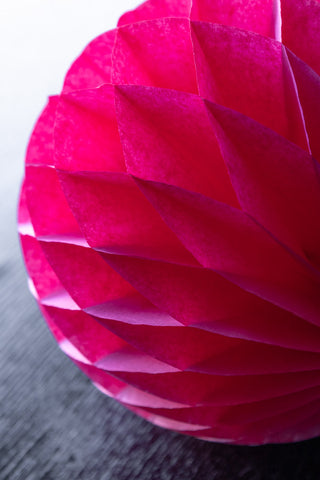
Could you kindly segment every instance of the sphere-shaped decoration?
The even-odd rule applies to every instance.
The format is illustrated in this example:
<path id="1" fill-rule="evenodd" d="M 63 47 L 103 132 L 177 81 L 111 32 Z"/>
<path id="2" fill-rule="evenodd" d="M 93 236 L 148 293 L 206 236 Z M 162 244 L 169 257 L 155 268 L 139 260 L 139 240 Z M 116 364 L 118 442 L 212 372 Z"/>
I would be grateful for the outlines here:
<path id="1" fill-rule="evenodd" d="M 25 176 L 19 207 L 19 231 L 32 291 L 51 330 L 62 350 L 88 375 L 99 389 L 155 424 L 207 440 L 243 444 L 297 441 L 320 434 L 320 4 L 319 0 L 151 0 L 121 17 L 117 28 L 94 39 L 69 69 L 61 95 L 50 99 L 36 125 L 27 151 Z"/>

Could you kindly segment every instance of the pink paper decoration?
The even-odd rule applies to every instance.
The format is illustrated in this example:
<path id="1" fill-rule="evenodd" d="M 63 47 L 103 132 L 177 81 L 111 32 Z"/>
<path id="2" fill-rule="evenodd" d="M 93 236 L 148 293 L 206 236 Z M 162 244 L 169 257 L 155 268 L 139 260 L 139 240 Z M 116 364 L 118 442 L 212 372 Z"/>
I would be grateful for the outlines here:
<path id="1" fill-rule="evenodd" d="M 241 444 L 297 441 L 320 434 L 320 147 L 320 2 L 316 0 L 150 0 L 120 19 L 118 28 L 95 39 L 69 69 L 61 95 L 50 99 L 33 132 L 27 153 L 25 178 L 19 208 L 19 231 L 31 288 L 51 330 L 63 351 L 88 375 L 99 389 L 155 424 L 208 440 Z"/>

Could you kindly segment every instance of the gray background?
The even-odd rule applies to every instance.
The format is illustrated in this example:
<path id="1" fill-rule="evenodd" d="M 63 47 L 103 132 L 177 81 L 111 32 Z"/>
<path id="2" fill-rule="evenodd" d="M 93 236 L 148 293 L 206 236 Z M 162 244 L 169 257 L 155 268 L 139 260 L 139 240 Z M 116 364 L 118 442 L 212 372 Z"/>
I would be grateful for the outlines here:
<path id="1" fill-rule="evenodd" d="M 137 3 L 132 0 L 117 0 L 116 4 L 110 0 L 0 0 L 0 159 L 1 163 L 0 186 L 0 243 L 0 299 L 1 317 L 0 340 L 0 480 L 58 480 L 89 479 L 140 480 L 187 480 L 191 479 L 242 480 L 316 480 L 320 478 L 320 438 L 298 444 L 249 448 L 212 444 L 186 437 L 154 427 L 98 392 L 67 358 L 60 352 L 41 318 L 36 305 L 28 291 L 17 239 L 15 223 L 17 195 L 23 172 L 24 152 L 32 126 L 48 95 L 59 91 L 64 74 L 72 60 L 93 37 L 115 25 L 120 14 Z"/>

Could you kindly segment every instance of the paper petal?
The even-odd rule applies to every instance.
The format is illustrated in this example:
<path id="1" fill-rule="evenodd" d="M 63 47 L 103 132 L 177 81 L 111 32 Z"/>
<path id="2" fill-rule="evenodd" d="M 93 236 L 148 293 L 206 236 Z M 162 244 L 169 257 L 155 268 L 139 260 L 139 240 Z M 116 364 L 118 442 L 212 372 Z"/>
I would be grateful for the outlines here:
<path id="1" fill-rule="evenodd" d="M 65 336 L 89 361 L 93 363 L 122 348 L 127 344 L 125 342 L 102 326 L 87 314 L 80 310 L 62 310 L 58 308 L 49 307 L 45 307 L 48 314 L 58 328 L 62 331 Z"/>
<path id="2" fill-rule="evenodd" d="M 134 289 L 103 261 L 99 254 L 89 248 L 73 244 L 69 244 L 58 241 L 42 239 L 40 243 L 43 250 L 51 266 L 67 290 L 75 301 L 83 308 L 134 293 Z"/>
<path id="3" fill-rule="evenodd" d="M 32 134 L 28 147 L 26 157 L 26 164 L 33 164 L 38 165 L 42 164 L 47 165 L 54 165 L 53 127 L 55 119 L 55 115 L 59 97 L 55 96 L 56 97 L 50 97 L 46 106 L 39 118 Z"/>
<path id="4" fill-rule="evenodd" d="M 188 372 L 167 373 L 155 375 L 144 373 L 135 373 L 125 372 L 117 373 L 116 377 L 137 387 L 153 394 L 163 396 L 170 400 L 195 405 L 199 404 L 208 405 L 236 405 L 250 401 L 257 401 L 297 392 L 312 387 L 319 386 L 319 370 L 312 372 L 302 372 L 273 375 L 239 376 L 219 376 Z"/>
<path id="5" fill-rule="evenodd" d="M 114 333 L 125 340 L 139 350 L 160 360 L 183 370 L 221 375 L 236 375 L 276 373 L 320 369 L 320 359 L 318 353 L 297 352 L 297 351 L 247 341 L 215 334 L 192 327 L 163 327 L 133 326 L 117 321 L 104 319 L 103 324 Z"/>
<path id="6" fill-rule="evenodd" d="M 169 90 L 138 86 L 118 86 L 116 90 L 116 107 L 121 140 L 128 172 L 148 180 L 157 180 L 195 190 L 236 206 L 237 201 L 229 179 L 225 165 L 220 153 L 217 141 L 202 100 L 196 96 Z"/>
<path id="7" fill-rule="evenodd" d="M 30 278 L 32 281 L 36 291 L 38 299 L 44 298 L 61 287 L 61 283 L 51 268 L 47 261 L 37 240 L 33 236 L 25 235 L 21 235 L 20 240 L 24 255 L 26 265 Z"/>
<path id="8" fill-rule="evenodd" d="M 72 65 L 67 74 L 64 82 L 63 93 L 71 92 L 75 90 L 98 87 L 99 86 L 106 83 L 111 83 L 112 67 L 111 63 L 112 55 L 116 34 L 116 30 L 111 30 L 101 35 L 89 43 L 89 44 L 78 58 Z"/>
<path id="9" fill-rule="evenodd" d="M 320 77 L 306 64 L 289 51 L 287 51 L 291 66 L 294 73 L 302 109 L 306 126 L 306 128 L 310 144 L 311 152 L 320 163 L 320 143 L 318 131 L 319 131 L 320 105 Z"/>
<path id="10" fill-rule="evenodd" d="M 272 131 L 255 122 L 251 119 L 231 110 L 207 102 L 208 110 L 221 128 L 219 136 L 220 146 L 230 173 L 231 179 L 239 200 L 241 207 L 274 235 L 279 240 L 310 262 L 320 262 L 317 258 L 320 241 L 320 223 L 314 221 L 320 210 L 320 190 L 312 157 Z"/>
<path id="11" fill-rule="evenodd" d="M 108 251 L 141 256 L 167 258 L 177 262 L 197 264 L 193 257 L 185 249 L 146 199 L 130 176 L 126 174 L 113 173 L 75 174 L 66 174 L 60 171 L 59 175 L 66 197 L 90 245 L 100 251 Z"/>
<path id="12" fill-rule="evenodd" d="M 319 47 L 320 35 L 320 4 L 318 0 L 281 0 L 282 26 L 282 42 L 296 55 L 309 65 L 315 71 L 320 75 L 320 51 Z"/>
<path id="13" fill-rule="evenodd" d="M 151 85 L 166 88 L 172 88 L 193 93 L 198 93 L 191 38 L 190 23 L 187 19 L 168 18 L 130 24 L 118 29 L 113 55 L 113 69 L 112 80 L 114 84 L 132 84 Z"/>
<path id="14" fill-rule="evenodd" d="M 145 405 L 141 401 L 141 405 L 147 409 L 147 410 L 165 417 L 174 418 L 180 421 L 213 426 L 216 425 L 222 426 L 224 425 L 229 426 L 255 422 L 259 420 L 281 414 L 290 410 L 290 407 L 294 408 L 304 407 L 309 403 L 317 399 L 320 391 L 319 386 L 314 388 L 306 389 L 300 392 L 261 401 L 230 406 L 200 406 L 190 407 L 176 406 L 176 408 L 162 408 L 158 405 L 152 408 L 152 405 Z"/>
<path id="15" fill-rule="evenodd" d="M 154 19 L 164 17 L 189 17 L 190 13 L 191 6 L 192 0 L 150 0 L 145 2 L 137 8 L 122 15 L 118 23 L 119 26 L 129 24 L 146 20 Z"/>
<path id="16" fill-rule="evenodd" d="M 147 343 L 144 328 L 131 330 L 129 325 L 157 327 L 178 327 L 184 324 L 229 337 L 239 338 L 306 351 L 320 352 L 320 333 L 318 328 L 260 298 L 246 292 L 213 272 L 192 270 L 190 275 L 187 268 L 136 259 L 130 259 L 109 255 L 105 259 L 127 276 L 132 262 L 136 265 L 136 275 L 137 287 L 158 306 L 159 310 L 145 299 L 145 297 L 136 295 L 92 306 L 85 310 L 124 338 L 134 338 L 136 343 L 140 340 L 145 346 Z M 164 309 L 172 314 L 165 313 Z M 185 344 L 181 340 L 180 345 Z"/>
<path id="17" fill-rule="evenodd" d="M 247 1 L 241 0 L 193 0 L 191 14 L 191 18 L 195 20 L 200 20 L 206 22 L 226 25 L 258 33 L 262 35 L 273 37 L 276 35 L 275 28 L 276 13 L 273 0 L 251 0 Z"/>
<path id="18" fill-rule="evenodd" d="M 198 194 L 192 193 L 182 189 L 164 184 L 136 179 L 140 187 L 184 245 L 204 267 L 211 268 L 239 286 L 318 325 L 320 321 L 319 314 L 319 281 L 306 274 L 308 270 L 271 237 L 265 230 L 244 213 L 231 207 Z M 276 275 L 274 268 L 275 264 L 277 268 Z"/>
<path id="19" fill-rule="evenodd" d="M 91 170 L 124 171 L 125 169 L 116 119 L 115 115 L 113 86 L 105 85 L 99 88 L 73 92 L 62 96 L 57 109 L 54 134 L 55 148 L 55 165 L 60 168 L 68 170 Z"/>
<path id="20" fill-rule="evenodd" d="M 85 309 L 85 311 L 94 316 L 103 323 L 108 323 L 109 319 L 111 322 L 115 320 L 126 324 L 137 325 L 163 327 L 169 327 L 182 325 L 181 323 L 174 319 L 164 312 L 158 309 L 149 301 L 137 292 L 133 293 L 135 294 L 113 300 L 110 300 L 104 303 L 94 305 Z"/>
<path id="21" fill-rule="evenodd" d="M 35 166 L 31 165 L 26 167 L 26 195 L 28 208 L 32 219 L 33 227 L 37 235 L 52 235 L 67 234 L 75 236 L 81 235 L 79 227 L 70 209 L 61 189 L 56 170 L 54 168 L 46 166 Z M 45 211 L 45 216 L 42 212 Z"/>
<path id="22" fill-rule="evenodd" d="M 292 80 L 285 72 L 287 66 L 283 59 L 282 48 L 280 43 L 248 31 L 238 30 L 227 26 L 201 22 L 191 22 L 195 54 L 195 60 L 200 94 L 207 99 L 238 111 L 273 129 L 290 140 L 295 142 L 298 128 L 302 129 L 302 123 L 293 128 L 287 112 L 287 100 L 286 93 L 291 87 Z M 298 110 L 299 106 L 296 99 L 294 108 Z"/>

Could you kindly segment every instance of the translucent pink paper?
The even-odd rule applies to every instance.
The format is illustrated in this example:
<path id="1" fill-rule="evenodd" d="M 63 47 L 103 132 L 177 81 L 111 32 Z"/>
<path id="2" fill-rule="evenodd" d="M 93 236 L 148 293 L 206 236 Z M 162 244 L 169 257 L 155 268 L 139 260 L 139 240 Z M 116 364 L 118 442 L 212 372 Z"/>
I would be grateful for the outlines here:
<path id="1" fill-rule="evenodd" d="M 117 29 L 94 39 L 68 71 L 61 96 L 50 98 L 33 132 L 28 149 L 19 210 L 19 232 L 32 291 L 61 349 L 88 375 L 99 389 L 155 424 L 207 440 L 241 444 L 257 444 L 303 440 L 320 434 L 320 50 L 320 2 L 316 0 L 150 0 L 121 18 Z"/>

